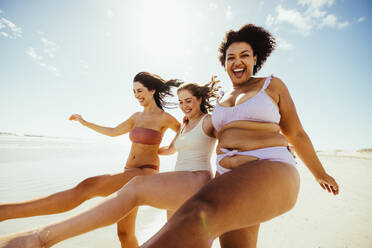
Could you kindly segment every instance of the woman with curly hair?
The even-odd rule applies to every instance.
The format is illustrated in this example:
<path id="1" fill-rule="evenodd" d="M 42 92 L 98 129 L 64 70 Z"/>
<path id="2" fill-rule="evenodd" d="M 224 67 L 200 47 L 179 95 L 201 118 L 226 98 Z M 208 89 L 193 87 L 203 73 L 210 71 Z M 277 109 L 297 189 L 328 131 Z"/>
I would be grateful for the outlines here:
<path id="1" fill-rule="evenodd" d="M 217 158 L 217 176 L 187 201 L 179 209 L 161 230 L 141 247 L 145 248 L 182 247 L 210 247 L 212 241 L 220 236 L 221 247 L 256 247 L 259 225 L 290 210 L 295 204 L 299 190 L 300 180 L 293 157 L 285 146 L 287 140 L 293 145 L 296 152 L 321 186 L 330 193 L 338 194 L 338 186 L 335 180 L 327 174 L 316 154 L 312 144 L 299 119 L 293 102 L 286 86 L 280 79 L 272 76 L 266 78 L 254 77 L 275 47 L 275 41 L 271 34 L 261 27 L 249 24 L 236 31 L 228 31 L 220 47 L 220 61 L 231 79 L 233 88 L 219 100 L 212 114 L 212 122 L 218 133 Z M 268 129 L 263 126 L 260 131 L 253 130 L 246 124 L 250 121 L 273 123 L 278 124 L 281 132 Z"/>
<path id="2" fill-rule="evenodd" d="M 79 115 L 75 114 L 70 117 L 70 120 L 78 121 L 83 125 L 101 134 L 113 137 L 129 133 L 132 144 L 130 152 L 123 172 L 115 174 L 97 176 L 85 179 L 74 188 L 53 194 L 49 196 L 24 202 L 0 204 L 0 221 L 10 219 L 43 215 L 54 214 L 68 211 L 78 206 L 85 201 L 98 196 L 107 196 L 115 192 L 121 188 L 132 178 L 139 175 L 149 175 L 158 173 L 159 165 L 159 158 L 158 153 L 163 134 L 169 128 L 176 132 L 179 130 L 180 124 L 174 117 L 164 111 L 163 108 L 168 104 L 165 100 L 165 97 L 171 95 L 171 87 L 178 86 L 180 82 L 177 80 L 172 80 L 166 81 L 157 75 L 146 72 L 140 72 L 134 77 L 133 84 L 133 91 L 135 97 L 143 108 L 143 111 L 134 113 L 130 118 L 113 128 L 100 126 L 85 120 Z M 135 208 L 124 218 L 117 222 L 117 231 L 122 247 L 137 247 L 138 243 L 134 233 L 137 208 Z"/>

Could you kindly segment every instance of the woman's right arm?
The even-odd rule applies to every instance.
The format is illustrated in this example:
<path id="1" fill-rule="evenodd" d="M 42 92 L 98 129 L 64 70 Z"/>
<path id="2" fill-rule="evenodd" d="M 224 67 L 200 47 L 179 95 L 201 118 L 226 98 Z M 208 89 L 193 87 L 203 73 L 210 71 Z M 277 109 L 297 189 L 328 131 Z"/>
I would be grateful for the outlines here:
<path id="1" fill-rule="evenodd" d="M 101 126 L 87 121 L 83 119 L 81 115 L 77 114 L 73 114 L 69 119 L 70 120 L 78 121 L 79 122 L 83 125 L 97 132 L 111 137 L 115 137 L 129 132 L 132 128 L 133 127 L 138 113 L 135 113 L 128 119 L 114 128 Z"/>

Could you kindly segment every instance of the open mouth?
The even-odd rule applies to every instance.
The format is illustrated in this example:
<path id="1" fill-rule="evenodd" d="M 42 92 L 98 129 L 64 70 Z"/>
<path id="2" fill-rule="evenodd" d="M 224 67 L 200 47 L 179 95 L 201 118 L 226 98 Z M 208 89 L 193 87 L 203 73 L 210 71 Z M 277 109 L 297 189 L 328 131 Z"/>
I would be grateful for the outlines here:
<path id="1" fill-rule="evenodd" d="M 184 113 L 187 114 L 191 113 L 192 110 L 190 109 L 186 110 L 184 110 Z"/>
<path id="2" fill-rule="evenodd" d="M 237 78 L 241 78 L 246 70 L 244 68 L 240 68 L 238 69 L 234 69 L 232 70 L 235 77 Z"/>

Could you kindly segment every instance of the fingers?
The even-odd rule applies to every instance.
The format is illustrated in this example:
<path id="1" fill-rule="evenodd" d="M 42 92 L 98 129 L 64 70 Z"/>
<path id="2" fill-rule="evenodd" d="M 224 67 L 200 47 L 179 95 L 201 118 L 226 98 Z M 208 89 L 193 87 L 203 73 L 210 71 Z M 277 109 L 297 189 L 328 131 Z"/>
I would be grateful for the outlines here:
<path id="1" fill-rule="evenodd" d="M 327 184 L 325 184 L 325 186 L 328 192 L 331 192 L 330 186 Z"/>
<path id="2" fill-rule="evenodd" d="M 78 114 L 72 114 L 69 118 L 69 120 L 77 120 L 81 119 L 81 116 Z"/>
<path id="3" fill-rule="evenodd" d="M 321 187 L 325 190 L 326 190 L 330 193 L 334 193 L 332 194 L 337 195 L 339 194 L 339 190 L 338 185 L 334 179 L 332 178 L 331 182 L 324 182 L 324 181 L 319 183 Z"/>
<path id="4" fill-rule="evenodd" d="M 337 186 L 337 188 L 333 186 L 331 186 L 332 193 L 335 195 L 337 195 L 339 193 L 338 188 Z"/>
<path id="5" fill-rule="evenodd" d="M 326 190 L 326 187 L 321 183 L 319 183 L 321 187 L 325 190 Z"/>

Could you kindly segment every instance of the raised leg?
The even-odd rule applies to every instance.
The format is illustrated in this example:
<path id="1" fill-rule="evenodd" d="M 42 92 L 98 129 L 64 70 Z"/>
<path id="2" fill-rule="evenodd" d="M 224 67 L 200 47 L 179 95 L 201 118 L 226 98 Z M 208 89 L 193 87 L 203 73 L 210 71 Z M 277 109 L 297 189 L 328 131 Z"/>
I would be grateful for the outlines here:
<path id="1" fill-rule="evenodd" d="M 173 215 L 175 212 L 174 210 L 167 210 L 166 215 L 167 213 L 167 221 L 169 221 L 169 220 Z"/>
<path id="2" fill-rule="evenodd" d="M 235 247 L 244 248 L 256 248 L 257 246 L 257 242 L 259 229 L 260 225 L 259 224 L 257 225 L 253 225 L 253 226 L 240 229 L 231 231 L 223 234 L 219 237 L 221 248 L 237 248 Z"/>
<path id="3" fill-rule="evenodd" d="M 209 247 L 213 240 L 224 233 L 243 228 L 252 226 L 271 219 L 286 212 L 292 208 L 296 201 L 299 189 L 299 176 L 297 171 L 293 166 L 277 162 L 261 160 L 248 163 L 234 169 L 212 180 L 182 206 L 159 232 L 141 247 L 170 247 L 174 248 L 181 247 Z"/>
<path id="4" fill-rule="evenodd" d="M 136 206 L 127 216 L 120 220 L 117 224 L 117 231 L 119 239 L 121 243 L 121 247 L 124 248 L 137 248 L 138 246 L 138 242 L 135 235 L 135 225 L 138 209 Z"/>
<path id="5" fill-rule="evenodd" d="M 95 229 L 101 227 L 116 223 L 129 214 L 136 206 L 145 205 L 150 205 L 158 208 L 167 209 L 176 209 L 210 180 L 211 176 L 209 172 L 204 171 L 198 172 L 173 172 L 144 176 L 137 176 L 116 193 L 108 198 L 98 205 L 78 215 L 69 218 L 58 223 L 47 226 L 41 229 L 39 235 L 40 239 L 45 246 L 49 247 L 61 241 Z M 11 242 L 16 242 L 22 244 L 23 233 L 12 237 Z M 3 240 L 9 240 L 9 236 L 0 237 L 0 242 Z M 34 248 L 42 246 L 35 242 Z M 0 248 L 9 248 L 13 246 L 0 246 Z"/>
<path id="6" fill-rule="evenodd" d="M 8 219 L 54 214 L 68 211 L 78 206 L 85 201 L 97 196 L 107 196 L 118 190 L 134 176 L 139 175 L 153 174 L 155 171 L 151 169 L 130 169 L 118 174 L 97 176 L 88 178 L 84 180 L 75 187 L 71 189 L 56 193 L 49 196 L 24 202 L 0 204 L 0 221 Z"/>

